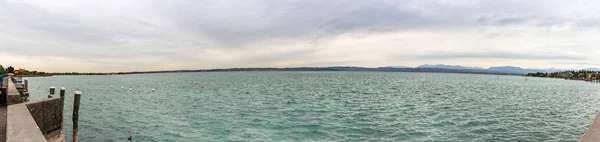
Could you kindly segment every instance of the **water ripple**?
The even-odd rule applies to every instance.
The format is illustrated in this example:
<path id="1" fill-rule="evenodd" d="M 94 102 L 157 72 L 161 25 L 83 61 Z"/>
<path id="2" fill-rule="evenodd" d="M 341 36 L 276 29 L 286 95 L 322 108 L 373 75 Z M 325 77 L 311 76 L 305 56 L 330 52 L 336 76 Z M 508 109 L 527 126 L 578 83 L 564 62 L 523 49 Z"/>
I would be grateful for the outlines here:
<path id="1" fill-rule="evenodd" d="M 226 73 L 189 73 L 101 76 L 62 76 L 38 78 L 29 78 L 31 95 L 30 101 L 45 98 L 49 86 L 67 86 L 66 112 L 71 112 L 73 92 L 77 89 L 83 92 L 80 122 L 80 141 L 125 141 L 130 135 L 137 141 L 574 141 L 578 140 L 600 108 L 599 85 L 582 82 L 531 78 L 527 81 L 517 76 L 502 76 L 455 74 L 409 73 L 339 72 L 230 72 Z M 71 121 L 65 121 L 66 128 L 71 128 Z M 68 138 L 72 130 L 65 129 Z M 70 120 L 70 114 L 66 113 L 65 120 Z"/>

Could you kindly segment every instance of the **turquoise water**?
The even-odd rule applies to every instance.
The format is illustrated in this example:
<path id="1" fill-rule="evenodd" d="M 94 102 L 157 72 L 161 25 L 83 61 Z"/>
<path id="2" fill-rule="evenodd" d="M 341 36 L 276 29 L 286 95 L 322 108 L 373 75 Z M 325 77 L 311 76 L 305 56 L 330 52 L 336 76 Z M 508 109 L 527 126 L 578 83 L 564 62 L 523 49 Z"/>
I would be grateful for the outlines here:
<path id="1" fill-rule="evenodd" d="M 81 141 L 126 141 L 129 136 L 133 136 L 134 141 L 324 141 L 577 141 L 584 132 L 600 107 L 600 85 L 577 81 L 557 80 L 541 78 L 530 78 L 526 81 L 524 77 L 510 76 L 422 73 L 348 72 L 224 72 L 220 73 L 189 73 L 95 76 L 63 76 L 30 78 L 31 101 L 46 97 L 49 86 L 67 87 L 65 126 L 67 137 L 71 137 L 71 115 L 74 90 L 83 91 L 81 103 L 79 129 Z"/>

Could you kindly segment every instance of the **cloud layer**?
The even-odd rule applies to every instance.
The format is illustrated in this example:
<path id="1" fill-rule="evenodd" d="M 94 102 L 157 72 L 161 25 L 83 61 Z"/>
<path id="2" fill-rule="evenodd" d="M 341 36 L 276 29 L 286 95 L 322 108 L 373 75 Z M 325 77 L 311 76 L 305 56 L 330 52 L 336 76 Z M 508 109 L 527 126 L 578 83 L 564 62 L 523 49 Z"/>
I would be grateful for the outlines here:
<path id="1" fill-rule="evenodd" d="M 177 0 L 173 1 L 124 0 L 90 1 L 63 0 L 51 1 L 34 0 L 26 1 L 0 1 L 0 49 L 0 59 L 4 65 L 16 65 L 32 69 L 51 71 L 90 71 L 94 72 L 248 67 L 338 66 L 343 65 L 375 67 L 380 66 L 434 64 L 438 63 L 488 67 L 509 65 L 536 68 L 581 68 L 598 67 L 598 50 L 600 31 L 600 1 L 558 1 L 536 0 L 529 1 L 513 0 L 500 1 L 484 0 L 406 0 L 402 1 L 378 0 L 270 0 L 228 1 Z"/>

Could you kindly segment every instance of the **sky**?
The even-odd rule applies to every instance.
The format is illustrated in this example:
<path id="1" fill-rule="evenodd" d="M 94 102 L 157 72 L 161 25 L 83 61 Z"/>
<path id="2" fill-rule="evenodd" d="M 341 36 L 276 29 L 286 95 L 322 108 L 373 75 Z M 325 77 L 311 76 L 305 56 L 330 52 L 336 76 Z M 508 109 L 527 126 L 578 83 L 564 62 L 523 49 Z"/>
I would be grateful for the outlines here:
<path id="1" fill-rule="evenodd" d="M 93 1 L 71 0 L 0 0 L 0 64 L 47 72 L 100 72 L 222 68 L 245 67 L 304 67 L 349 66 L 375 67 L 388 66 L 406 66 L 413 67 L 423 64 L 442 64 L 487 67 L 498 66 L 517 66 L 527 68 L 600 68 L 600 1 L 566 0 L 397 0 L 241 0 L 113 0 Z"/>

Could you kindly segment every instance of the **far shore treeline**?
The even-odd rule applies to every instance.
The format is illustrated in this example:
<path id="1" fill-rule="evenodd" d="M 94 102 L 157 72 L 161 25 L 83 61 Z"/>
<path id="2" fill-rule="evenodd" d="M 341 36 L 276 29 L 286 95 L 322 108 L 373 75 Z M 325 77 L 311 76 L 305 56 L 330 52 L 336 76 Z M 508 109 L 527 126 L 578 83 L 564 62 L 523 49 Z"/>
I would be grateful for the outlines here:
<path id="1" fill-rule="evenodd" d="M 18 69 L 13 68 L 15 67 L 9 66 L 6 68 L 4 68 L 1 64 L 0 66 L 0 74 L 14 73 L 15 74 L 24 77 L 28 77 L 45 76 L 52 76 L 52 74 L 44 72 L 34 71 L 25 70 L 25 69 L 21 71 Z"/>
<path id="2" fill-rule="evenodd" d="M 161 73 L 174 73 L 197 72 L 240 72 L 263 71 L 326 71 L 358 71 L 381 72 L 421 72 L 444 73 L 454 73 L 477 74 L 484 74 L 507 75 L 524 75 L 526 74 L 510 73 L 501 72 L 493 71 L 482 70 L 464 69 L 457 69 L 435 68 L 402 68 L 382 67 L 376 68 L 354 67 L 348 67 L 343 66 L 339 67 L 303 67 L 281 68 L 239 68 L 217 69 L 193 70 L 179 70 L 157 71 L 144 71 L 124 72 L 102 73 L 80 73 L 76 72 L 58 73 L 51 73 L 54 75 L 113 75 L 136 74 Z"/>
<path id="3" fill-rule="evenodd" d="M 259 71 L 357 71 L 380 72 L 420 72 L 443 73 L 454 73 L 477 74 L 483 74 L 506 75 L 520 75 L 524 76 L 525 74 L 518 73 L 512 72 L 506 72 L 486 70 L 470 69 L 460 69 L 438 68 L 399 68 L 389 67 L 369 68 L 363 67 L 341 66 L 337 66 L 335 67 L 302 67 L 280 68 L 239 68 L 217 69 L 186 70 L 178 70 L 156 71 L 144 71 L 122 72 L 98 73 L 65 72 L 58 72 L 52 73 L 32 71 L 25 70 L 25 72 L 17 75 L 28 76 L 41 76 L 64 75 L 114 75 L 137 74 L 160 73 L 173 73 L 196 72 L 236 72 Z"/>
<path id="4" fill-rule="evenodd" d="M 53 73 L 38 71 L 32 71 L 24 69 L 20 70 L 8 65 L 6 69 L 0 64 L 0 74 L 13 73 L 18 76 L 27 77 L 63 75 L 114 75 L 137 74 L 162 73 L 174 73 L 197 72 L 236 72 L 259 71 L 359 71 L 382 72 L 420 72 L 443 73 L 454 73 L 477 74 L 509 75 L 529 76 L 536 77 L 566 78 L 573 79 L 600 79 L 600 73 L 597 71 L 591 71 L 581 70 L 577 71 L 573 70 L 547 73 L 549 72 L 544 72 L 528 73 L 528 74 L 511 71 L 485 70 L 479 69 L 461 69 L 439 68 L 405 68 L 385 67 L 371 68 L 347 66 L 323 67 L 302 67 L 280 68 L 239 68 L 217 69 L 186 70 L 149 71 L 118 72 L 102 73 L 80 72 L 53 72 Z"/>

